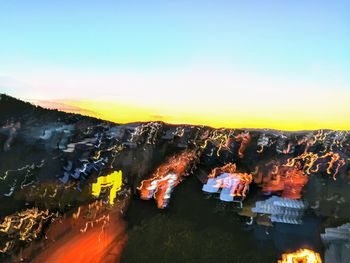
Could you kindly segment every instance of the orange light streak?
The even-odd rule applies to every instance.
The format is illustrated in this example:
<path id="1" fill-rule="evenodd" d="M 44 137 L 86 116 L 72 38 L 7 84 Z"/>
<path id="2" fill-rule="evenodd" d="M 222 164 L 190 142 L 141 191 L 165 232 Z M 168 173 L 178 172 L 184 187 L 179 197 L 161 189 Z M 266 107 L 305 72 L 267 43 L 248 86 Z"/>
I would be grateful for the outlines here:
<path id="1" fill-rule="evenodd" d="M 322 260 L 320 254 L 311 250 L 307 249 L 299 249 L 298 251 L 291 253 L 286 253 L 282 255 L 282 260 L 278 260 L 278 263 L 322 263 Z"/>
<path id="2" fill-rule="evenodd" d="M 139 190 L 141 199 L 148 200 L 153 196 L 156 201 L 158 208 L 165 208 L 166 206 L 172 190 L 175 187 L 190 173 L 189 169 L 199 159 L 194 151 L 185 151 L 180 154 L 174 156 L 170 158 L 163 164 L 159 166 L 150 178 L 142 181 L 140 187 L 136 188 Z"/>

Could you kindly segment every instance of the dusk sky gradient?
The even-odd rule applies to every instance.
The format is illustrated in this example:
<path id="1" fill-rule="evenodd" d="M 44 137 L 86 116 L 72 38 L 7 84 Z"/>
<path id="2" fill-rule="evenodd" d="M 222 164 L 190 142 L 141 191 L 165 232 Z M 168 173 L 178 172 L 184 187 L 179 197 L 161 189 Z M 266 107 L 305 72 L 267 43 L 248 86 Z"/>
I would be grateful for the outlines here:
<path id="1" fill-rule="evenodd" d="M 327 128 L 340 129 L 350 129 L 348 119 L 350 115 L 350 1 L 307 1 L 303 0 L 277 1 L 62 1 L 0 1 L 0 92 L 24 99 L 48 105 L 59 105 L 91 115 L 119 122 L 160 120 L 173 123 L 207 124 L 216 127 L 272 128 L 293 130 Z"/>

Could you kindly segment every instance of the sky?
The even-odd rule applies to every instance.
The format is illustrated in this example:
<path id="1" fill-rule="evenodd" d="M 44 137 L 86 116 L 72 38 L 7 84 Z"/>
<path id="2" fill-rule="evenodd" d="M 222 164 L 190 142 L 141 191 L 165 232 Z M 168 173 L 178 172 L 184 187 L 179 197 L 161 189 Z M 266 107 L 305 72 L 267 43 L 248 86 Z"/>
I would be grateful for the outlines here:
<path id="1" fill-rule="evenodd" d="M 88 1 L 36 1 L 2 0 L 0 4 L 0 92 L 45 106 L 81 113 L 121 123 L 158 120 L 173 123 L 201 124 L 216 127 L 243 128 L 270 128 L 287 130 L 322 129 L 350 129 L 350 73 L 350 1 L 301 0 L 269 1 L 202 0 L 142 1 Z"/>

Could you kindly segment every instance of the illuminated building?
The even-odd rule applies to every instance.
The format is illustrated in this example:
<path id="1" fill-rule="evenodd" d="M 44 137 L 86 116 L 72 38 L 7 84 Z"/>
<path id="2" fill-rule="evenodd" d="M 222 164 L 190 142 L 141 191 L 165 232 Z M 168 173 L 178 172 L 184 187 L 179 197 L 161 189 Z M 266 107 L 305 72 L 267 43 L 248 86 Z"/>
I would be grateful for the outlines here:
<path id="1" fill-rule="evenodd" d="M 273 196 L 268 199 L 264 201 L 256 201 L 256 207 L 252 208 L 252 212 L 262 214 L 267 214 L 271 215 L 271 222 L 277 222 L 291 224 L 301 224 L 302 220 L 301 219 L 307 206 L 306 202 L 299 200 L 295 200 Z"/>

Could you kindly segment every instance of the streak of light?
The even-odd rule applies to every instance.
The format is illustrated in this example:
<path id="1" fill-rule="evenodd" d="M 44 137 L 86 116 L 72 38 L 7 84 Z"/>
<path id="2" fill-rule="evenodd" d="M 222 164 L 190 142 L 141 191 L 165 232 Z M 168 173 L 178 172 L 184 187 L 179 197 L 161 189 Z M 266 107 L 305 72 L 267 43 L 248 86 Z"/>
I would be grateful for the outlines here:
<path id="1" fill-rule="evenodd" d="M 345 160 L 341 158 L 339 154 L 338 153 L 330 152 L 320 156 L 318 154 L 310 152 L 306 152 L 296 157 L 290 158 L 286 162 L 285 166 L 292 167 L 298 165 L 302 165 L 303 170 L 309 175 L 312 172 L 318 172 L 321 164 L 326 163 L 327 165 L 326 171 L 330 176 L 333 172 L 331 171 L 334 167 L 335 163 L 337 163 L 337 165 L 333 174 L 333 179 L 336 180 L 336 176 L 338 173 L 340 168 L 345 165 Z M 317 166 L 313 169 L 314 165 L 315 167 L 316 162 L 321 162 L 316 165 Z M 326 162 L 326 158 L 330 158 L 330 161 Z M 299 162 L 303 161 L 303 165 Z"/>
<path id="2" fill-rule="evenodd" d="M 217 167 L 212 170 L 208 177 L 209 178 L 214 178 L 223 173 L 232 173 L 236 172 L 236 164 L 233 163 L 229 163 L 221 167 Z"/>
<path id="3" fill-rule="evenodd" d="M 241 158 L 245 157 L 244 156 L 244 152 L 247 146 L 250 142 L 251 141 L 251 137 L 249 133 L 250 132 L 243 132 L 234 137 L 234 139 L 237 141 L 241 141 L 240 148 L 239 146 L 238 152 L 238 156 Z"/>
<path id="4" fill-rule="evenodd" d="M 322 263 L 322 260 L 320 254 L 311 250 L 307 249 L 300 249 L 295 252 L 291 253 L 284 253 L 282 256 L 282 260 L 278 260 L 278 263 Z"/>
<path id="5" fill-rule="evenodd" d="M 109 198 L 109 202 L 112 206 L 114 204 L 114 200 L 116 196 L 116 193 L 121 189 L 122 181 L 122 172 L 120 171 L 114 171 L 114 172 L 106 176 L 102 176 L 98 178 L 96 183 L 92 184 L 92 193 L 96 198 L 100 195 L 102 187 L 103 188 L 111 187 L 110 192 Z"/>
<path id="6" fill-rule="evenodd" d="M 140 186 L 137 188 L 140 192 L 141 199 L 148 200 L 154 197 L 157 203 L 158 208 L 164 208 L 167 206 L 172 190 L 182 181 L 184 177 L 188 176 L 192 171 L 195 166 L 196 161 L 198 161 L 198 157 L 194 151 L 185 151 L 181 153 L 170 158 L 164 163 L 157 168 L 150 178 L 142 181 Z"/>

